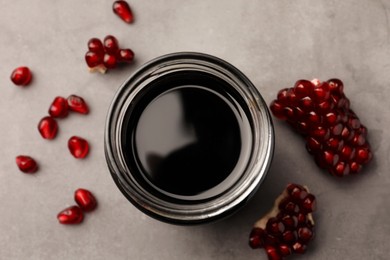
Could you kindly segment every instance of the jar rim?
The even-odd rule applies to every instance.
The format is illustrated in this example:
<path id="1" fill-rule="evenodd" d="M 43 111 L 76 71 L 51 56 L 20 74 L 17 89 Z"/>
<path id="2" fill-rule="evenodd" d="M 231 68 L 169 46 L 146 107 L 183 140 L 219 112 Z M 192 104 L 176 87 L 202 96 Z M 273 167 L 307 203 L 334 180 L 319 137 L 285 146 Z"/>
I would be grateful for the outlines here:
<path id="1" fill-rule="evenodd" d="M 208 222 L 231 214 L 243 205 L 254 193 L 263 181 L 268 171 L 272 160 L 274 147 L 274 135 L 273 124 L 266 104 L 258 91 L 245 75 L 232 65 L 221 59 L 207 54 L 192 52 L 179 52 L 165 55 L 154 59 L 143 65 L 128 78 L 120 87 L 114 97 L 108 112 L 105 129 L 105 152 L 107 163 L 114 181 L 127 199 L 143 212 L 157 219 L 171 223 L 182 224 L 191 224 Z M 190 70 L 202 71 L 221 78 L 234 88 L 240 95 L 245 102 L 246 109 L 249 111 L 248 116 L 253 126 L 251 156 L 248 160 L 247 166 L 242 174 L 242 178 L 238 181 L 227 191 L 208 200 L 200 200 L 196 203 L 175 202 L 165 200 L 147 191 L 133 177 L 126 165 L 121 148 L 120 132 L 123 125 L 124 114 L 138 93 L 152 82 L 162 76 L 179 71 L 192 71 Z"/>

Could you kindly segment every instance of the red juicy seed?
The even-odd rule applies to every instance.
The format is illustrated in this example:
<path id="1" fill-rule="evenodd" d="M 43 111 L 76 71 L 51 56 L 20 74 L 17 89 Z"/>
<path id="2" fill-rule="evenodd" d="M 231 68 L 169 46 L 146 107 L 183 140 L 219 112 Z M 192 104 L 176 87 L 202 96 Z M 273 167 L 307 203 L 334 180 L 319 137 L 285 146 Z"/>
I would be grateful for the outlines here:
<path id="1" fill-rule="evenodd" d="M 309 111 L 308 117 L 309 123 L 312 125 L 316 125 L 321 123 L 322 121 L 322 117 L 319 116 L 316 112 L 312 111 L 310 113 Z"/>
<path id="2" fill-rule="evenodd" d="M 337 93 L 335 94 L 342 95 L 343 93 L 343 89 L 344 87 L 342 81 L 338 79 L 331 79 L 327 81 L 329 85 L 330 91 L 333 93 Z"/>
<path id="3" fill-rule="evenodd" d="M 327 169 L 328 167 L 328 165 L 323 158 L 323 156 L 321 152 L 320 152 L 316 154 L 315 155 L 314 160 L 315 158 L 315 162 L 320 168 Z"/>
<path id="4" fill-rule="evenodd" d="M 285 257 L 291 255 L 292 252 L 291 251 L 290 247 L 287 245 L 283 244 L 279 246 L 279 251 L 281 255 Z"/>
<path id="5" fill-rule="evenodd" d="M 361 125 L 359 129 L 356 131 L 365 137 L 367 137 L 367 132 L 368 134 L 367 128 L 365 126 Z"/>
<path id="6" fill-rule="evenodd" d="M 317 109 L 320 114 L 325 114 L 333 110 L 334 108 L 334 104 L 329 102 L 330 101 L 324 101 L 322 102 L 317 105 Z"/>
<path id="7" fill-rule="evenodd" d="M 303 187 L 297 187 L 299 186 L 295 187 L 291 190 L 290 195 L 295 201 L 297 201 L 301 200 L 306 197 L 308 193 L 307 192 Z"/>
<path id="8" fill-rule="evenodd" d="M 59 214 L 58 212 L 57 218 L 60 224 L 78 224 L 82 222 L 84 218 L 84 216 L 82 210 L 77 206 L 72 206 L 62 210 Z"/>
<path id="9" fill-rule="evenodd" d="M 299 101 L 299 99 L 296 95 L 292 89 L 289 89 L 287 92 L 287 103 L 291 106 L 297 106 Z"/>
<path id="10" fill-rule="evenodd" d="M 284 114 L 287 119 L 288 120 L 289 120 L 293 121 L 295 117 L 294 116 L 294 110 L 290 107 L 285 107 L 283 113 L 284 111 Z"/>
<path id="11" fill-rule="evenodd" d="M 334 151 L 337 151 L 343 147 L 344 143 L 344 141 L 339 139 L 336 137 L 333 137 L 329 138 L 326 142 L 326 147 Z"/>
<path id="12" fill-rule="evenodd" d="M 298 225 L 298 226 L 302 226 L 306 224 L 307 221 L 306 214 L 300 213 L 297 215 Z"/>
<path id="13" fill-rule="evenodd" d="M 274 116 L 280 119 L 285 119 L 286 117 L 284 113 L 284 106 L 277 101 L 275 100 L 270 104 L 270 108 Z"/>
<path id="14" fill-rule="evenodd" d="M 304 190 L 306 191 L 306 189 L 301 185 L 293 183 L 291 183 L 287 185 L 286 189 L 289 195 L 291 195 L 291 194 L 295 189 Z M 287 199 L 286 201 L 288 201 Z"/>
<path id="15" fill-rule="evenodd" d="M 321 144 L 318 140 L 312 137 L 308 137 L 306 141 L 306 147 L 309 152 L 313 154 L 316 153 L 322 149 L 322 145 Z"/>
<path id="16" fill-rule="evenodd" d="M 341 161 L 336 164 L 331 172 L 334 175 L 340 177 L 344 176 L 349 174 L 350 170 L 349 165 L 346 163 Z"/>
<path id="17" fill-rule="evenodd" d="M 337 123 L 340 119 L 335 112 L 330 112 L 325 115 L 325 122 L 329 125 L 333 125 Z"/>
<path id="18" fill-rule="evenodd" d="M 276 218 L 271 218 L 267 223 L 266 228 L 267 232 L 273 235 L 279 235 L 284 232 L 284 230 L 285 228 L 283 223 L 281 222 Z"/>
<path id="19" fill-rule="evenodd" d="M 346 126 L 345 126 L 342 131 L 341 133 L 341 137 L 345 140 L 347 141 L 351 140 L 354 135 L 354 131 L 352 131 Z"/>
<path id="20" fill-rule="evenodd" d="M 49 116 L 45 116 L 47 117 L 42 118 L 38 124 L 38 129 L 41 135 L 44 139 L 46 139 L 50 140 L 55 138 L 57 134 L 58 130 L 58 125 L 55 119 Z"/>
<path id="21" fill-rule="evenodd" d="M 299 100 L 299 106 L 302 110 L 308 112 L 306 111 L 311 111 L 314 107 L 314 106 L 313 102 L 311 98 L 307 96 L 308 97 L 303 97 L 303 98 Z"/>
<path id="22" fill-rule="evenodd" d="M 325 83 L 320 83 L 319 85 L 314 88 L 313 93 L 313 97 L 316 101 L 320 103 L 321 102 L 325 101 L 329 99 L 330 93 L 328 84 L 324 82 Z"/>
<path id="23" fill-rule="evenodd" d="M 334 136 L 338 136 L 342 134 L 343 130 L 343 126 L 340 122 L 339 124 L 337 124 L 331 127 L 330 130 L 332 135 Z"/>
<path id="24" fill-rule="evenodd" d="M 106 54 L 105 54 L 103 59 L 103 63 L 106 68 L 111 69 L 115 68 L 117 64 L 117 60 L 115 56 L 114 55 Z"/>
<path id="25" fill-rule="evenodd" d="M 295 84 L 293 90 L 297 97 L 300 98 L 307 96 L 310 96 L 313 90 L 314 86 L 311 81 L 305 80 L 298 80 Z"/>
<path id="26" fill-rule="evenodd" d="M 117 57 L 119 61 L 127 62 L 128 63 L 132 62 L 134 58 L 134 54 L 132 50 L 130 49 L 121 49 L 118 53 Z"/>
<path id="27" fill-rule="evenodd" d="M 114 13 L 118 15 L 121 19 L 127 23 L 132 23 L 134 19 L 134 17 L 132 11 L 130 7 L 126 1 L 115 1 L 113 4 L 113 9 Z"/>
<path id="28" fill-rule="evenodd" d="M 291 244 L 296 241 L 297 236 L 295 231 L 289 230 L 287 230 L 287 231 L 283 233 L 282 238 L 285 243 Z"/>
<path id="29" fill-rule="evenodd" d="M 318 140 L 320 140 L 324 141 L 330 138 L 330 132 L 328 128 L 325 128 L 321 126 L 317 126 L 319 127 L 316 127 L 311 131 L 310 136 Z"/>
<path id="30" fill-rule="evenodd" d="M 307 135 L 310 129 L 310 125 L 306 122 L 298 122 L 297 125 L 298 131 L 301 133 L 306 135 L 306 133 Z"/>
<path id="31" fill-rule="evenodd" d="M 117 40 L 114 36 L 110 35 L 109 35 L 105 37 L 103 43 L 104 41 L 104 48 L 107 53 L 115 56 L 117 53 L 119 49 L 119 45 Z"/>
<path id="32" fill-rule="evenodd" d="M 88 42 L 88 48 L 90 52 L 99 53 L 97 54 L 102 54 L 104 53 L 104 49 L 103 44 L 100 39 L 96 38 L 91 38 Z"/>
<path id="33" fill-rule="evenodd" d="M 359 163 L 365 164 L 369 162 L 371 160 L 372 156 L 372 154 L 369 148 L 367 147 L 358 147 L 356 151 L 356 161 Z"/>
<path id="34" fill-rule="evenodd" d="M 314 195 L 310 194 L 303 200 L 302 206 L 306 213 L 310 213 L 315 211 L 316 209 L 316 201 Z"/>
<path id="35" fill-rule="evenodd" d="M 298 229 L 298 239 L 303 242 L 307 242 L 311 240 L 313 236 L 313 232 L 308 228 L 307 227 L 303 227 Z"/>
<path id="36" fill-rule="evenodd" d="M 56 97 L 53 101 L 49 108 L 49 109 L 48 113 L 53 117 L 63 118 L 67 116 L 69 111 L 68 112 L 69 108 L 68 103 L 66 99 L 62 97 Z"/>
<path id="37" fill-rule="evenodd" d="M 293 252 L 297 253 L 298 254 L 302 254 L 306 252 L 307 248 L 308 247 L 300 242 L 296 242 L 292 247 L 293 248 Z"/>
<path id="38" fill-rule="evenodd" d="M 82 159 L 86 157 L 88 154 L 89 150 L 89 146 L 88 142 L 84 139 L 80 137 L 76 136 L 72 136 L 68 141 L 68 147 L 70 152 L 74 157 L 78 159 Z"/>
<path id="39" fill-rule="evenodd" d="M 360 127 L 360 120 L 358 118 L 354 117 L 351 116 L 348 121 L 348 126 L 352 129 L 359 129 Z"/>
<path id="40" fill-rule="evenodd" d="M 293 108 L 294 112 L 294 120 L 300 120 L 305 121 L 307 120 L 307 116 L 305 112 L 299 107 L 295 107 Z"/>
<path id="41" fill-rule="evenodd" d="M 350 166 L 350 169 L 351 173 L 357 173 L 361 171 L 362 167 L 362 165 L 356 162 L 351 162 L 349 166 Z"/>
<path id="42" fill-rule="evenodd" d="M 250 247 L 254 249 L 263 247 L 264 243 L 263 242 L 264 230 L 260 228 L 253 228 L 250 234 L 249 243 Z"/>
<path id="43" fill-rule="evenodd" d="M 352 145 L 357 146 L 363 146 L 361 145 L 365 144 L 366 140 L 364 136 L 364 135 L 356 133 L 355 134 L 353 137 L 351 141 Z"/>
<path id="44" fill-rule="evenodd" d="M 282 222 L 284 225 L 286 229 L 291 229 L 295 227 L 297 223 L 294 218 L 289 215 L 287 215 L 282 218 Z"/>
<path id="45" fill-rule="evenodd" d="M 16 85 L 21 86 L 25 86 L 29 84 L 30 83 L 32 78 L 32 74 L 29 68 L 28 67 L 22 66 L 23 67 L 19 67 L 14 70 L 13 71 L 10 77 L 12 82 Z"/>
<path id="46" fill-rule="evenodd" d="M 88 51 L 85 55 L 85 59 L 88 66 L 88 67 L 93 68 L 102 64 L 103 62 L 103 60 L 102 55 L 94 52 Z"/>
<path id="47" fill-rule="evenodd" d="M 324 151 L 322 157 L 323 155 L 323 159 L 326 164 L 330 166 L 334 166 L 338 161 L 339 160 L 339 156 L 330 151 Z"/>
<path id="48" fill-rule="evenodd" d="M 71 95 L 67 98 L 69 109 L 72 111 L 83 114 L 88 114 L 89 112 L 89 108 L 87 104 L 82 97 L 75 95 Z"/>
<path id="49" fill-rule="evenodd" d="M 282 256 L 279 253 L 276 248 L 271 246 L 267 246 L 265 249 L 269 260 L 282 260 Z"/>
<path id="50" fill-rule="evenodd" d="M 282 89 L 278 92 L 277 97 L 277 101 L 282 104 L 286 104 L 288 101 L 288 90 L 290 89 L 286 88 L 284 89 Z"/>
<path id="51" fill-rule="evenodd" d="M 96 199 L 91 192 L 85 189 L 77 189 L 74 194 L 74 198 L 76 202 L 83 211 L 89 212 L 94 210 L 97 206 L 97 201 Z"/>
<path id="52" fill-rule="evenodd" d="M 34 159 L 32 157 L 23 155 L 20 155 L 16 157 L 16 163 L 20 171 L 24 172 L 25 173 L 35 173 L 38 169 L 38 165 Z"/>

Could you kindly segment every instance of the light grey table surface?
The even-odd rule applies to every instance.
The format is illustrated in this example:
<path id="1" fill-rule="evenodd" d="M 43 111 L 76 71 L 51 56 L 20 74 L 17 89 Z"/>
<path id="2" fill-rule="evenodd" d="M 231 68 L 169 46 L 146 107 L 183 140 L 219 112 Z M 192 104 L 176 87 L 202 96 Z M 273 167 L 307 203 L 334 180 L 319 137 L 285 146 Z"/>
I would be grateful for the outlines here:
<path id="1" fill-rule="evenodd" d="M 308 185 L 318 198 L 316 238 L 306 255 L 290 259 L 389 259 L 390 221 L 389 183 L 390 143 L 388 129 L 390 125 L 390 0 L 342 1 L 283 0 L 269 1 L 262 0 L 168 1 L 129 1 L 135 13 L 135 24 L 127 25 L 111 12 L 112 1 L 72 0 L 60 1 L 38 0 L 34 1 L 22 0 L 18 1 L 0 0 L 0 97 L 1 130 L 0 135 L 0 259 L 266 259 L 265 252 L 249 249 L 247 242 L 252 223 L 266 211 L 276 196 L 289 181 Z M 108 107 L 117 88 L 140 65 L 157 56 L 178 51 L 199 51 L 223 58 L 243 71 L 256 86 L 269 104 L 280 88 L 290 87 L 300 78 L 325 80 L 332 77 L 340 77 L 345 83 L 345 91 L 352 102 L 352 106 L 369 130 L 369 138 L 375 154 L 375 161 L 359 176 L 342 179 L 333 178 L 318 168 L 305 150 L 304 141 L 283 123 L 275 120 L 276 144 L 274 160 L 267 179 L 247 206 L 230 218 L 213 224 L 189 227 L 175 226 L 159 222 L 146 216 L 130 204 L 117 189 L 106 167 L 103 149 L 104 124 Z M 107 34 L 115 34 L 122 46 L 132 48 L 136 55 L 136 63 L 102 75 L 88 73 L 84 59 L 87 41 L 93 37 L 103 38 Z M 60 132 L 54 141 L 43 140 L 37 132 L 37 122 L 47 114 L 48 106 L 56 95 L 66 96 L 75 93 L 85 98 L 92 110 L 88 116 L 73 115 L 59 122 Z M 73 191 L 81 186 L 95 192 L 100 208 L 86 216 L 85 222 L 78 226 L 64 226 L 57 223 L 56 213 L 73 203 Z M 92 151 L 86 160 L 76 160 L 68 153 L 67 140 L 72 135 L 81 135 L 90 141 Z M 28 65 L 35 75 L 31 86 L 22 89 L 13 85 L 9 79 L 11 71 L 19 65 Z M 38 160 L 41 170 L 34 176 L 22 174 L 17 170 L 14 160 L 18 154 L 30 154 Z"/>

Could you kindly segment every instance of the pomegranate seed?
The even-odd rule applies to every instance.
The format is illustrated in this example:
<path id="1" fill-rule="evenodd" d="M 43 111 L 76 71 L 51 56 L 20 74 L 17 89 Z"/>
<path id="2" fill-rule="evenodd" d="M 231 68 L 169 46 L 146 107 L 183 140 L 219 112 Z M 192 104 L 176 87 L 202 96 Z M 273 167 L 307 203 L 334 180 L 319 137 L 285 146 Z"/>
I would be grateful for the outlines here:
<path id="1" fill-rule="evenodd" d="M 98 54 L 94 52 L 88 51 L 85 55 L 85 59 L 88 66 L 88 67 L 93 68 L 94 68 L 102 64 L 103 63 L 103 59 L 101 54 Z"/>
<path id="2" fill-rule="evenodd" d="M 49 115 L 55 118 L 63 118 L 67 116 L 69 111 L 68 103 L 66 99 L 62 97 L 56 97 L 53 101 L 49 108 L 49 109 L 48 113 L 51 114 Z"/>
<path id="3" fill-rule="evenodd" d="M 314 157 L 315 161 L 319 167 L 326 169 L 332 174 L 338 176 L 342 176 L 361 171 L 362 167 L 372 159 L 372 153 L 367 138 L 367 128 L 362 125 L 358 117 L 354 111 L 350 109 L 350 101 L 345 95 L 343 89 L 343 83 L 337 79 L 332 79 L 325 82 L 321 82 L 316 79 L 311 81 L 301 80 L 297 81 L 293 88 L 285 88 L 279 91 L 277 95 L 277 99 L 272 101 L 270 107 L 272 113 L 278 118 L 285 120 L 306 138 L 306 148 Z"/>
<path id="4" fill-rule="evenodd" d="M 78 224 L 82 222 L 84 218 L 84 216 L 82 210 L 77 206 L 71 206 L 67 208 L 58 213 L 57 218 L 60 224 Z"/>
<path id="5" fill-rule="evenodd" d="M 113 4 L 113 9 L 114 13 L 118 15 L 121 19 L 127 23 L 132 23 L 134 19 L 134 17 L 132 11 L 130 7 L 126 1 L 115 1 Z"/>
<path id="6" fill-rule="evenodd" d="M 271 260 L 282 260 L 282 256 L 279 253 L 275 247 L 271 246 L 266 246 L 268 247 L 265 247 L 266 252 L 268 256 L 268 259 Z"/>
<path id="7" fill-rule="evenodd" d="M 72 136 L 68 141 L 68 147 L 70 152 L 74 157 L 78 159 L 82 159 L 86 157 L 88 154 L 89 150 L 89 146 L 88 142 L 84 139 L 80 137 L 76 136 Z"/>
<path id="8" fill-rule="evenodd" d="M 117 64 L 117 60 L 115 56 L 110 54 L 105 53 L 107 54 L 104 55 L 103 64 L 106 68 L 111 69 L 115 68 Z"/>
<path id="9" fill-rule="evenodd" d="M 134 58 L 134 54 L 132 50 L 130 49 L 121 49 L 118 53 L 117 57 L 119 61 L 128 62 L 128 63 L 132 62 Z"/>
<path id="10" fill-rule="evenodd" d="M 21 86 L 25 86 L 29 84 L 30 83 L 32 78 L 32 74 L 29 68 L 24 66 L 14 69 L 13 71 L 10 78 L 11 78 L 11 81 L 16 85 Z"/>
<path id="11" fill-rule="evenodd" d="M 16 163 L 17 165 L 20 170 L 21 171 L 25 173 L 35 173 L 38 169 L 38 165 L 34 159 L 32 157 L 24 155 L 20 155 L 16 157 Z"/>
<path id="12" fill-rule="evenodd" d="M 77 189 L 74 194 L 74 198 L 76 202 L 82 210 L 88 212 L 92 211 L 96 208 L 97 204 L 97 202 L 95 198 L 91 192 L 85 189 L 80 189 L 82 188 L 78 189 Z"/>
<path id="13" fill-rule="evenodd" d="M 251 248 L 256 249 L 254 248 L 259 248 L 263 246 L 263 242 L 264 230 L 260 228 L 253 228 L 251 232 L 250 237 L 249 244 Z"/>
<path id="14" fill-rule="evenodd" d="M 82 114 L 88 114 L 89 112 L 89 108 L 87 104 L 82 97 L 75 95 L 70 95 L 67 99 L 69 108 L 71 111 L 76 112 Z"/>
<path id="15" fill-rule="evenodd" d="M 249 244 L 253 249 L 260 248 L 264 248 L 270 260 L 271 259 L 281 259 L 293 253 L 301 254 L 305 252 L 308 244 L 313 240 L 314 236 L 313 228 L 314 224 L 312 213 L 316 207 L 316 201 L 314 195 L 310 193 L 307 188 L 297 184 L 289 184 L 282 193 L 275 201 L 274 208 L 263 217 L 256 222 L 249 236 Z"/>
<path id="16" fill-rule="evenodd" d="M 116 55 L 119 49 L 119 46 L 118 41 L 114 36 L 110 35 L 109 35 L 105 37 L 103 42 L 104 44 L 104 48 L 106 52 L 107 53 L 112 55 Z"/>
<path id="17" fill-rule="evenodd" d="M 303 97 L 310 96 L 312 92 L 313 88 L 311 87 L 313 86 L 312 82 L 305 80 L 298 80 L 295 84 L 294 89 L 293 87 L 294 93 L 295 93 L 297 97 L 301 98 Z"/>
<path id="18" fill-rule="evenodd" d="M 43 118 L 42 118 L 39 123 L 38 125 L 38 129 L 41 135 L 44 139 L 46 139 L 50 140 L 55 138 L 57 134 L 58 130 L 58 125 L 56 121 L 53 117 L 47 116 Z"/>
<path id="19" fill-rule="evenodd" d="M 275 100 L 271 103 L 270 108 L 274 116 L 280 119 L 286 119 L 286 117 L 284 113 L 284 106 L 280 103 L 277 101 Z"/>
<path id="20" fill-rule="evenodd" d="M 283 244 L 279 246 L 279 251 L 281 255 L 281 256 L 285 257 L 291 255 L 292 252 L 289 246 L 284 244 Z"/>
<path id="21" fill-rule="evenodd" d="M 88 47 L 89 51 L 96 54 L 102 54 L 104 53 L 104 49 L 103 44 L 100 39 L 96 38 L 91 38 L 88 42 Z M 100 55 L 101 58 L 102 55 Z"/>

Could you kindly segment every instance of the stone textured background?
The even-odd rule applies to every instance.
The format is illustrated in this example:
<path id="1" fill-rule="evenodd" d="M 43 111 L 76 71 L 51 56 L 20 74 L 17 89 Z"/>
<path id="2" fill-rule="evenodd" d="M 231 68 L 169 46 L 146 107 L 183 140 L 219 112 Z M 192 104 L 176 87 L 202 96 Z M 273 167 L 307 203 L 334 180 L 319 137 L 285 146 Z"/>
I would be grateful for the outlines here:
<path id="1" fill-rule="evenodd" d="M 177 0 L 129 1 L 134 11 L 136 22 L 128 26 L 111 12 L 112 1 L 72 0 L 60 1 L 38 0 L 0 1 L 0 97 L 0 132 L 0 259 L 259 259 L 267 259 L 261 250 L 251 250 L 246 243 L 253 222 L 272 204 L 271 199 L 289 182 L 306 183 L 317 196 L 319 205 L 317 215 L 317 236 L 308 253 L 299 259 L 389 259 L 390 216 L 390 143 L 388 130 L 390 126 L 390 29 L 389 24 L 390 0 L 321 0 L 317 1 L 307 0 L 245 0 L 183 1 Z M 200 51 L 223 58 L 243 71 L 259 89 L 268 104 L 280 88 L 292 86 L 297 79 L 315 77 L 325 80 L 332 77 L 340 77 L 345 83 L 345 90 L 362 121 L 369 129 L 369 138 L 376 156 L 374 162 L 359 176 L 340 180 L 332 177 L 317 168 L 305 150 L 303 140 L 282 123 L 275 120 L 276 144 L 274 162 L 266 180 L 254 198 L 245 208 L 230 218 L 214 224 L 190 227 L 174 226 L 158 222 L 144 215 L 129 203 L 117 189 L 106 168 L 103 150 L 103 131 L 107 109 L 117 88 L 137 67 L 156 56 L 177 51 Z M 133 65 L 102 75 L 88 73 L 84 59 L 87 41 L 92 37 L 102 38 L 109 33 L 115 35 L 122 46 L 132 48 L 136 54 L 136 61 Z M 55 96 L 82 95 L 90 105 L 91 113 L 87 116 L 73 115 L 59 122 L 60 132 L 54 141 L 46 141 L 40 137 L 36 129 L 38 121 L 46 114 L 49 105 Z M 100 204 L 97 211 L 88 215 L 81 226 L 64 226 L 57 223 L 56 214 L 66 206 L 73 204 L 73 191 L 80 187 L 88 188 L 96 194 Z M 72 135 L 79 135 L 89 139 L 92 152 L 86 160 L 75 160 L 67 151 L 67 140 Z M 19 65 L 27 65 L 34 71 L 33 85 L 24 89 L 14 86 L 9 79 L 10 72 Z M 21 174 L 15 166 L 14 157 L 20 154 L 32 154 L 41 164 L 40 172 L 33 176 Z"/>

